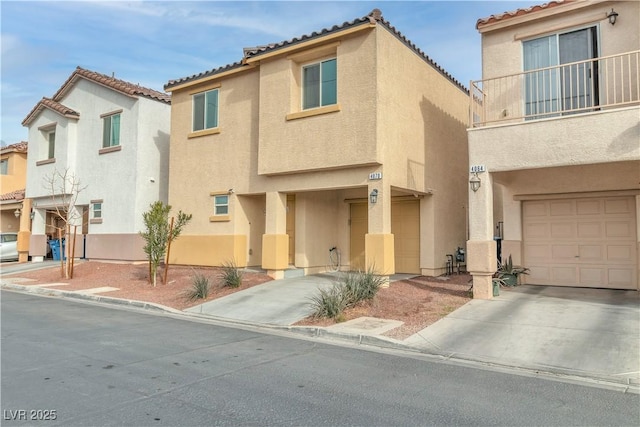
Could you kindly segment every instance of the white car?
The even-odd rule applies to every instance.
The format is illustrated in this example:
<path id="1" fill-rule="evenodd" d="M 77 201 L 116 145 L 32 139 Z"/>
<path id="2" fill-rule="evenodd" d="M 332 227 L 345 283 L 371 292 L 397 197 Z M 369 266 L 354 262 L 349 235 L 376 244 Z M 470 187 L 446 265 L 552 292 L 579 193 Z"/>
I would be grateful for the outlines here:
<path id="1" fill-rule="evenodd" d="M 0 261 L 13 261 L 18 260 L 17 242 L 17 238 L 18 234 L 13 232 L 4 232 L 0 234 Z"/>

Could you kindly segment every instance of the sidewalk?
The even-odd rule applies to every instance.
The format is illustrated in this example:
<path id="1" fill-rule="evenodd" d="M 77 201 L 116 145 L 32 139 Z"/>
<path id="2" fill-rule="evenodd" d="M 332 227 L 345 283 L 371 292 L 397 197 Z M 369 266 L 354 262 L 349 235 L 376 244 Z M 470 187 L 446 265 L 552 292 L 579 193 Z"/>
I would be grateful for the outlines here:
<path id="1" fill-rule="evenodd" d="M 40 286 L 34 287 L 21 286 L 17 277 L 1 280 L 2 289 L 45 295 L 62 296 L 211 319 L 221 322 L 289 332 L 309 337 L 350 342 L 354 344 L 416 352 L 489 365 L 523 370 L 617 385 L 640 394 L 640 297 L 637 291 L 568 288 L 541 286 L 521 286 L 490 300 L 473 300 L 432 325 L 402 341 L 386 337 L 381 334 L 399 325 L 397 321 L 371 318 L 360 318 L 327 327 L 290 326 L 309 315 L 308 296 L 318 288 L 330 286 L 334 275 L 325 274 L 271 281 L 183 311 L 139 301 L 130 301 L 87 293 L 48 289 Z"/>

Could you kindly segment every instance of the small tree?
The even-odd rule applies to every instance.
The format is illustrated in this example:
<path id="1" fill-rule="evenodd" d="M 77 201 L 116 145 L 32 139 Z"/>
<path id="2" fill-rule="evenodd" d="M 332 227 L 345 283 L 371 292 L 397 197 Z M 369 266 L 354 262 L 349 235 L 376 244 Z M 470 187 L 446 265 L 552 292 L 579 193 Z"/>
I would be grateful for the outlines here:
<path id="1" fill-rule="evenodd" d="M 169 242 L 176 239 L 180 234 L 184 226 L 186 226 L 193 216 L 179 211 L 174 225 L 170 228 L 169 221 L 169 213 L 171 210 L 171 205 L 165 205 L 161 200 L 150 204 L 150 210 L 142 214 L 146 230 L 139 233 L 146 242 L 143 250 L 147 255 L 149 260 L 150 274 L 150 281 L 155 288 L 158 267 L 160 263 L 164 258 Z"/>
<path id="2" fill-rule="evenodd" d="M 62 172 L 56 169 L 51 174 L 44 177 L 44 187 L 49 191 L 56 218 L 62 221 L 63 227 L 54 227 L 57 231 L 60 248 L 60 255 L 63 272 L 63 276 L 67 279 L 72 278 L 73 268 L 73 248 L 72 246 L 75 242 L 75 232 L 73 241 L 66 240 L 66 249 L 61 242 L 63 238 L 71 234 L 71 226 L 76 226 L 82 223 L 82 213 L 77 209 L 76 205 L 80 192 L 87 188 L 80 185 L 80 182 L 68 168 Z M 65 249 L 70 255 L 65 257 Z"/>

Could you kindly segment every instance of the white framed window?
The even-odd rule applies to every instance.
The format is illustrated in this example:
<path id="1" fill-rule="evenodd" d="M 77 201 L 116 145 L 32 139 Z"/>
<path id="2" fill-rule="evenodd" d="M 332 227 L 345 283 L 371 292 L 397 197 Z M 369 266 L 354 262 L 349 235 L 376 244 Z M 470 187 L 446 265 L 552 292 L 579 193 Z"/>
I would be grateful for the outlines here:
<path id="1" fill-rule="evenodd" d="M 121 117 L 120 113 L 116 113 L 103 116 L 103 140 L 102 147 L 105 148 L 112 147 L 120 145 L 120 123 Z"/>
<path id="2" fill-rule="evenodd" d="M 302 67 L 302 110 L 337 104 L 337 62 L 336 57 L 322 61 L 306 65 Z"/>
<path id="3" fill-rule="evenodd" d="M 102 223 L 103 215 L 103 200 L 90 200 L 90 223 Z"/>
<path id="4" fill-rule="evenodd" d="M 47 159 L 54 159 L 55 157 L 55 136 L 56 134 L 54 129 L 53 131 L 49 131 L 46 135 L 47 139 Z"/>
<path id="5" fill-rule="evenodd" d="M 193 132 L 207 129 L 218 128 L 219 90 L 218 88 L 204 92 L 198 93 L 193 95 L 193 117 L 192 128 Z"/>
<path id="6" fill-rule="evenodd" d="M 214 216 L 228 215 L 229 211 L 229 195 L 214 195 Z"/>
<path id="7" fill-rule="evenodd" d="M 8 159 L 4 159 L 0 160 L 0 174 L 3 175 L 8 175 L 8 163 L 9 163 Z"/>

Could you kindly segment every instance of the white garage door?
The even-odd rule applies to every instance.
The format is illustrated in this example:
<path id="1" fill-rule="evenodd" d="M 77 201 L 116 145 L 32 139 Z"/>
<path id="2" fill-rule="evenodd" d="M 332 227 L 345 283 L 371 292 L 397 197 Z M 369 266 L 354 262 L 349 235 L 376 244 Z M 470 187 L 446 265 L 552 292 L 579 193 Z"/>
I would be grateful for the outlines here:
<path id="1" fill-rule="evenodd" d="M 527 283 L 546 285 L 573 286 L 622 289 L 637 289 L 636 218 L 635 197 L 611 197 L 576 199 L 527 201 L 523 202 L 523 220 L 524 264 L 531 269 L 531 273 L 526 279 Z"/>

